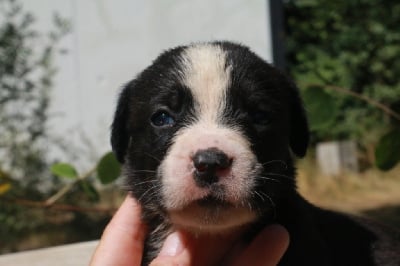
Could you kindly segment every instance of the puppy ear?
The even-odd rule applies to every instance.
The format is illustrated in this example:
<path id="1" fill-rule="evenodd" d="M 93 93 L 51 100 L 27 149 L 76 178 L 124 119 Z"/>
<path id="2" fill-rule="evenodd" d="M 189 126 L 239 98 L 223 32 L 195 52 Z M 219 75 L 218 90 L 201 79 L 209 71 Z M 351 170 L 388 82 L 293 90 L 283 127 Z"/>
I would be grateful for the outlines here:
<path id="1" fill-rule="evenodd" d="M 293 93 L 293 97 L 291 97 L 292 101 L 290 106 L 291 110 L 290 109 L 291 114 L 290 115 L 291 119 L 290 140 L 290 147 L 292 151 L 296 156 L 301 157 L 305 157 L 309 141 L 309 130 L 308 123 L 305 110 L 303 106 L 303 103 L 300 97 L 298 88 L 293 82 L 291 85 Z"/>
<path id="2" fill-rule="evenodd" d="M 112 149 L 117 159 L 120 163 L 124 163 L 124 159 L 127 151 L 130 139 L 128 128 L 128 122 L 130 110 L 131 92 L 133 85 L 130 81 L 123 89 L 119 96 L 113 122 L 111 128 L 111 143 Z"/>

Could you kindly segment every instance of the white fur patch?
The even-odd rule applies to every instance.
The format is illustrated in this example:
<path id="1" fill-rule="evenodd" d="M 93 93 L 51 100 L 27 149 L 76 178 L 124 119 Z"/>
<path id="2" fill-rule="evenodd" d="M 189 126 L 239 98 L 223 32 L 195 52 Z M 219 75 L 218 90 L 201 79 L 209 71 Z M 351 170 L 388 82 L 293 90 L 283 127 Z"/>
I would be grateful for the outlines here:
<path id="1" fill-rule="evenodd" d="M 189 231 L 196 233 L 222 233 L 239 227 L 252 222 L 258 217 L 251 209 L 243 206 L 235 207 L 226 206 L 208 209 L 207 207 L 203 207 L 195 204 L 190 204 L 187 208 L 176 211 L 171 211 L 169 214 L 171 219 L 176 227 L 182 227 Z"/>
<path id="2" fill-rule="evenodd" d="M 211 123 L 216 123 L 226 104 L 226 92 L 230 83 L 231 66 L 226 67 L 226 54 L 219 46 L 207 44 L 209 45 L 197 45 L 190 47 L 185 51 L 183 56 L 184 60 L 184 84 L 190 89 L 196 104 L 195 107 L 199 119 Z"/>

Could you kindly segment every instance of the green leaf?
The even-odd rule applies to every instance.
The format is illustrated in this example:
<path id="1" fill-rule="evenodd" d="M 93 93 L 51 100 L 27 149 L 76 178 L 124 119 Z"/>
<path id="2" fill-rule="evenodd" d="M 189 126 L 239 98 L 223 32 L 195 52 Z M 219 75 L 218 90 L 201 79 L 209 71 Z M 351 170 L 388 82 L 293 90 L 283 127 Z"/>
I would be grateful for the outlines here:
<path id="1" fill-rule="evenodd" d="M 98 202 L 100 198 L 100 196 L 98 192 L 94 186 L 89 182 L 85 180 L 83 180 L 79 182 L 79 186 L 92 202 Z"/>
<path id="2" fill-rule="evenodd" d="M 65 163 L 56 163 L 51 166 L 51 173 L 55 175 L 60 177 L 73 178 L 77 178 L 78 176 L 78 174 L 76 170 L 72 165 Z"/>
<path id="3" fill-rule="evenodd" d="M 334 98 L 329 94 L 325 92 L 323 88 L 319 87 L 308 87 L 304 92 L 303 96 L 305 104 L 305 107 L 308 113 L 308 117 L 310 122 L 310 126 L 312 130 L 317 130 L 326 127 L 330 126 L 336 118 L 337 108 Z"/>
<path id="4" fill-rule="evenodd" d="M 108 184 L 112 182 L 120 176 L 121 172 L 121 167 L 117 160 L 112 152 L 109 152 L 102 157 L 97 166 L 97 175 L 102 184 Z"/>
<path id="5" fill-rule="evenodd" d="M 376 162 L 377 167 L 383 170 L 388 170 L 394 167 L 400 160 L 400 129 L 394 129 L 388 133 L 383 136 L 380 140 L 375 150 Z"/>

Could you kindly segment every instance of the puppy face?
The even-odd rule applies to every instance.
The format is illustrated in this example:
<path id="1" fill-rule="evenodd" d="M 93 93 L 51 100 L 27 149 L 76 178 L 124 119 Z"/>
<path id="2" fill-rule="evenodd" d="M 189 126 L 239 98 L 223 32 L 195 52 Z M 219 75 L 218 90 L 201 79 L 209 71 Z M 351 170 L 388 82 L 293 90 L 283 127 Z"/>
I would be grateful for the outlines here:
<path id="1" fill-rule="evenodd" d="M 121 94 L 112 128 L 112 145 L 118 159 L 124 164 L 128 188 L 141 203 L 146 216 L 160 215 L 175 226 L 198 232 L 210 232 L 227 230 L 253 222 L 262 215 L 273 215 L 278 202 L 294 189 L 293 170 L 291 154 L 304 155 L 308 140 L 307 124 L 296 88 L 287 78 L 243 46 L 226 42 L 214 42 L 180 47 L 167 51 L 158 58 L 134 80 L 127 84 Z"/>

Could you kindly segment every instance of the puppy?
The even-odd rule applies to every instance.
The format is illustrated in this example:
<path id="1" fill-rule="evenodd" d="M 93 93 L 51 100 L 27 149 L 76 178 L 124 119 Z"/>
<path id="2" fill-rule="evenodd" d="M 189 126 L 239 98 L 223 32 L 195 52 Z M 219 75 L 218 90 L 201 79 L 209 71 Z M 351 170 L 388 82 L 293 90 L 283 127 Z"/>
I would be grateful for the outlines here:
<path id="1" fill-rule="evenodd" d="M 228 42 L 211 42 L 178 47 L 164 52 L 147 68 L 125 86 L 120 95 L 112 127 L 111 143 L 117 158 L 123 164 L 127 188 L 142 205 L 144 221 L 149 225 L 150 233 L 146 241 L 143 265 L 148 264 L 157 254 L 165 238 L 173 228 L 179 228 L 195 234 L 220 234 L 246 228 L 243 239 L 251 239 L 258 230 L 271 223 L 280 223 L 288 229 L 291 239 L 289 247 L 279 265 L 400 265 L 400 249 L 398 233 L 387 232 L 371 222 L 314 207 L 296 192 L 294 157 L 303 157 L 306 153 L 309 137 L 307 120 L 297 88 L 285 75 L 267 63 L 244 46 Z"/>

